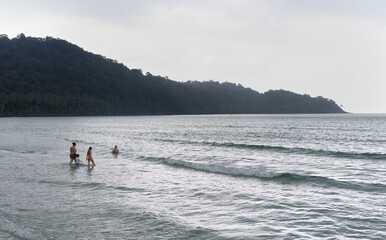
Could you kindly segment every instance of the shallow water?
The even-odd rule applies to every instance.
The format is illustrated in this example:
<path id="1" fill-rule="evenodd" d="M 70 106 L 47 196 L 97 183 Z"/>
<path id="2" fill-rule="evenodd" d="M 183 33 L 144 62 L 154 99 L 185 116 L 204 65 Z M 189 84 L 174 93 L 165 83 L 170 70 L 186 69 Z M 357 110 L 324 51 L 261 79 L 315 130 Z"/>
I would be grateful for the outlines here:
<path id="1" fill-rule="evenodd" d="M 386 115 L 343 114 L 339 115 L 234 115 L 186 116 L 105 117 L 8 118 L 0 118 L 0 239 L 258 239 L 386 239 Z M 68 166 L 71 142 L 75 142 L 83 163 L 79 166 Z M 87 148 L 92 147 L 96 166 L 89 168 L 85 160 Z M 111 155 L 113 145 L 118 145 L 121 154 Z"/>

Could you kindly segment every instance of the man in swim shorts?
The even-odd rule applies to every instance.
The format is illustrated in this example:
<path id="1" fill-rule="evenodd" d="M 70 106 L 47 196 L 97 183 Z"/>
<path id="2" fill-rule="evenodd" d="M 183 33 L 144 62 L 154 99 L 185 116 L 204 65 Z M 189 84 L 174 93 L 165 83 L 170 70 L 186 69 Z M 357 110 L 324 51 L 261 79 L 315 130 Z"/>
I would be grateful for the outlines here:
<path id="1" fill-rule="evenodd" d="M 69 164 L 71 165 L 73 161 L 76 161 L 76 143 L 72 143 L 73 145 L 70 149 L 70 162 Z"/>

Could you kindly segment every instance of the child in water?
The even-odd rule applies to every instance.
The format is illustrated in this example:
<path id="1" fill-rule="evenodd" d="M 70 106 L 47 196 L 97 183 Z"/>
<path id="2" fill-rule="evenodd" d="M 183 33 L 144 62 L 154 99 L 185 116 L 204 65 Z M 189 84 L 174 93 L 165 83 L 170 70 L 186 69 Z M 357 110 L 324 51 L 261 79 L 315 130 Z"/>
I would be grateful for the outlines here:
<path id="1" fill-rule="evenodd" d="M 89 147 L 89 151 L 88 149 L 87 154 L 88 166 L 90 166 L 90 160 L 94 166 L 95 165 L 92 155 L 92 147 Z"/>
<path id="2" fill-rule="evenodd" d="M 80 164 L 80 161 L 79 154 L 76 154 L 76 160 L 75 164 L 78 165 Z"/>

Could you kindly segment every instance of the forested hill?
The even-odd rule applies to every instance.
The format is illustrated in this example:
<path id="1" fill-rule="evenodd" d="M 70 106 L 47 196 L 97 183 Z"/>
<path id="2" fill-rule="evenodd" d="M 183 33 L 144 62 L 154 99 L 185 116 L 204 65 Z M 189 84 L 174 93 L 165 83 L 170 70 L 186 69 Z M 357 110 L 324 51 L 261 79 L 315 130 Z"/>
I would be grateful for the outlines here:
<path id="1" fill-rule="evenodd" d="M 17 38 L 11 39 L 4 35 L 0 35 L 0 116 L 39 116 L 72 115 L 122 115 L 145 114 L 216 114 L 231 113 L 235 114 L 270 113 L 340 113 L 344 112 L 334 101 L 320 97 L 313 98 L 308 95 L 300 95 L 292 92 L 281 90 L 275 91 L 271 90 L 263 94 L 240 85 L 210 81 L 206 82 L 176 82 L 160 76 L 154 76 L 149 73 L 143 74 L 141 70 L 128 68 L 122 64 L 110 59 L 85 51 L 81 48 L 64 40 L 56 39 L 50 37 L 42 38 L 33 38 L 20 34 Z"/>

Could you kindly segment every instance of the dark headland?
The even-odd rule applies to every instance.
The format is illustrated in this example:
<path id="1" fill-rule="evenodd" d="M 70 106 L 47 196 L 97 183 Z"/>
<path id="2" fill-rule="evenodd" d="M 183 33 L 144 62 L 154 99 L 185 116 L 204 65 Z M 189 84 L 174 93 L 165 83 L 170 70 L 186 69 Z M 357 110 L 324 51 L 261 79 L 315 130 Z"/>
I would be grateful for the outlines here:
<path id="1" fill-rule="evenodd" d="M 308 95 L 302 95 L 283 90 L 273 90 L 263 93 L 229 82 L 221 83 L 213 81 L 201 82 L 196 81 L 182 82 L 173 81 L 165 77 L 155 76 L 150 73 L 143 74 L 140 69 L 130 69 L 114 60 L 85 51 L 81 48 L 64 40 L 49 37 L 43 38 L 26 37 L 23 33 L 17 37 L 10 40 L 6 35 L 0 35 L 0 116 L 37 116 L 124 115 L 201 114 L 268 114 L 291 113 L 345 113 L 333 100 L 320 97 L 314 98 Z"/>

